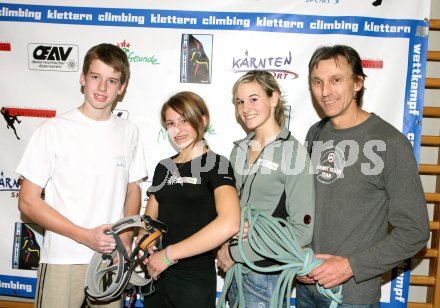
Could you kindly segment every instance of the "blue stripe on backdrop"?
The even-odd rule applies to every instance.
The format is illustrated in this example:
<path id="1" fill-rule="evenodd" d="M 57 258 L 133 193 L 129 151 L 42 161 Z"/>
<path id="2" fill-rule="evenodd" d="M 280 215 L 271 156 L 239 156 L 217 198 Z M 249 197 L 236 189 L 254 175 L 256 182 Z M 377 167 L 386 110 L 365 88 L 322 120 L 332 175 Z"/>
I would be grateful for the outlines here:
<path id="1" fill-rule="evenodd" d="M 0 275 L 0 294 L 10 296 L 28 298 L 34 298 L 36 289 L 37 279 L 35 278 L 31 278 L 16 276 Z"/>
<path id="2" fill-rule="evenodd" d="M 0 7 L 0 21 L 11 21 L 45 23 L 129 27 L 193 29 L 228 30 L 247 30 L 254 31 L 300 33 L 309 34 L 339 34 L 384 37 L 411 37 L 415 35 L 417 28 L 422 22 L 414 20 L 386 19 L 356 16 L 327 16 L 265 13 L 252 13 L 193 11 L 116 8 L 79 7 L 14 4 L 2 3 Z"/>

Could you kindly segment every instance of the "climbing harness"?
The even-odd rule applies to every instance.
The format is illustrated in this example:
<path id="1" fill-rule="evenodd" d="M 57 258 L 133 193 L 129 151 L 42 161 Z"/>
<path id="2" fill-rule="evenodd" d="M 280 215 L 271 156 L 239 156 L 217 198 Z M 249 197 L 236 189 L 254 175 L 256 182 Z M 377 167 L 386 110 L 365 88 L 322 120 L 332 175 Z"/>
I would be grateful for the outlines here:
<path id="1" fill-rule="evenodd" d="M 234 277 L 238 288 L 238 295 L 237 300 L 232 308 L 240 307 L 241 308 L 245 307 L 242 282 L 242 275 L 247 273 L 251 270 L 262 273 L 281 272 L 271 300 L 271 308 L 281 307 L 284 303 L 289 308 L 295 275 L 302 276 L 309 274 L 308 273 L 324 261 L 313 258 L 313 251 L 309 248 L 302 248 L 295 236 L 294 230 L 290 223 L 281 218 L 276 218 L 265 214 L 256 209 L 246 206 L 242 208 L 240 230 L 238 239 L 234 239 L 238 247 L 240 255 L 245 263 L 236 263 L 227 271 L 222 292 L 217 303 L 217 308 L 225 308 L 227 292 L 230 287 Z M 247 239 L 252 250 L 266 259 L 278 261 L 279 265 L 275 265 L 270 267 L 261 267 L 257 266 L 248 259 L 243 249 L 243 235 L 245 222 L 249 223 Z M 320 294 L 332 299 L 331 308 L 336 308 L 338 304 L 342 304 L 342 287 L 340 285 L 330 289 L 326 289 L 318 284 L 316 284 L 317 289 Z M 234 241 L 230 244 L 234 245 Z"/>
<path id="2" fill-rule="evenodd" d="M 144 215 L 142 216 L 137 215 L 124 218 L 116 222 L 108 232 L 108 234 L 114 236 L 116 243 L 116 248 L 111 254 L 106 254 L 95 252 L 93 255 L 86 274 L 85 291 L 88 297 L 97 301 L 109 301 L 119 297 L 127 287 L 141 287 L 150 284 L 150 293 L 154 291 L 151 277 L 145 278 L 139 275 L 134 271 L 136 267 L 148 257 L 148 249 L 154 247 L 161 248 L 161 244 L 162 234 L 167 232 L 167 225 L 159 221 L 151 219 L 149 216 Z M 119 235 L 124 230 L 135 227 L 142 228 L 147 232 L 138 242 L 129 256 Z M 139 256 L 139 251 L 143 251 L 143 255 Z"/>

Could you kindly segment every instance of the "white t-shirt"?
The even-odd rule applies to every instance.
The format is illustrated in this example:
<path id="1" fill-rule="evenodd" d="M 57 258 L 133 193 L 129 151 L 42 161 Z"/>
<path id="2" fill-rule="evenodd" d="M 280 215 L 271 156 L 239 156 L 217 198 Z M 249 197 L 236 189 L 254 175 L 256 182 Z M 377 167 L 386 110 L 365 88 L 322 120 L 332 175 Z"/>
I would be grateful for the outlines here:
<path id="1" fill-rule="evenodd" d="M 45 201 L 75 224 L 85 228 L 93 228 L 105 223 L 113 223 L 123 217 L 123 210 L 128 183 L 134 182 L 146 177 L 147 173 L 142 145 L 137 127 L 129 121 L 112 115 L 108 121 L 95 121 L 84 116 L 77 108 L 44 122 L 34 132 L 18 166 L 16 172 L 38 186 L 45 188 Z M 88 264 L 94 251 L 88 247 L 66 237 L 50 231 L 46 231 L 40 262 L 54 264 Z"/>

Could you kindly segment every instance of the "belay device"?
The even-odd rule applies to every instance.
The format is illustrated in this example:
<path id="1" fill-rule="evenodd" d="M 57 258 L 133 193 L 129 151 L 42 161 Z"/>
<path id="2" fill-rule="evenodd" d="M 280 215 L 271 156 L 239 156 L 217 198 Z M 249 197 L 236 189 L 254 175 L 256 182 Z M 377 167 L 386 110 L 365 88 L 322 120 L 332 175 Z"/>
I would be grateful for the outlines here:
<path id="1" fill-rule="evenodd" d="M 142 216 L 136 215 L 123 218 L 114 224 L 108 234 L 113 236 L 116 241 L 116 249 L 110 254 L 105 254 L 97 252 L 94 253 L 87 271 L 85 285 L 85 291 L 87 296 L 93 300 L 104 302 L 113 300 L 119 297 L 129 284 L 138 287 L 145 286 L 153 282 L 151 278 L 145 278 L 133 272 L 136 267 L 148 257 L 148 249 L 154 247 L 160 248 L 161 244 L 162 234 L 167 232 L 167 225 L 159 221 L 151 219 L 149 216 L 144 215 Z M 124 230 L 136 227 L 143 228 L 147 233 L 140 239 L 130 255 L 127 252 L 119 235 Z M 141 250 L 143 251 L 143 256 L 138 256 Z"/>

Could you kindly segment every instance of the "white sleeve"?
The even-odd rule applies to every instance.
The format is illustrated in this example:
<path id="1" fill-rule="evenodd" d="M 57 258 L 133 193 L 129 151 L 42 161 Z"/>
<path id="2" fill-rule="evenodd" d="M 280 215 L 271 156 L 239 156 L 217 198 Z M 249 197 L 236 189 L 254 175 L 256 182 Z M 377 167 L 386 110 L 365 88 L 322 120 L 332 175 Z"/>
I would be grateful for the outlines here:
<path id="1" fill-rule="evenodd" d="M 46 121 L 41 124 L 34 132 L 28 144 L 16 169 L 16 172 L 38 186 L 44 188 L 54 172 L 55 160 L 54 139 L 51 133 L 50 126 Z"/>
<path id="2" fill-rule="evenodd" d="M 136 136 L 137 134 L 136 143 L 136 144 L 134 148 L 133 154 L 129 172 L 129 181 L 130 183 L 135 182 L 144 178 L 148 175 L 147 171 L 145 158 L 143 146 L 140 136 L 139 132 L 137 130 Z"/>

